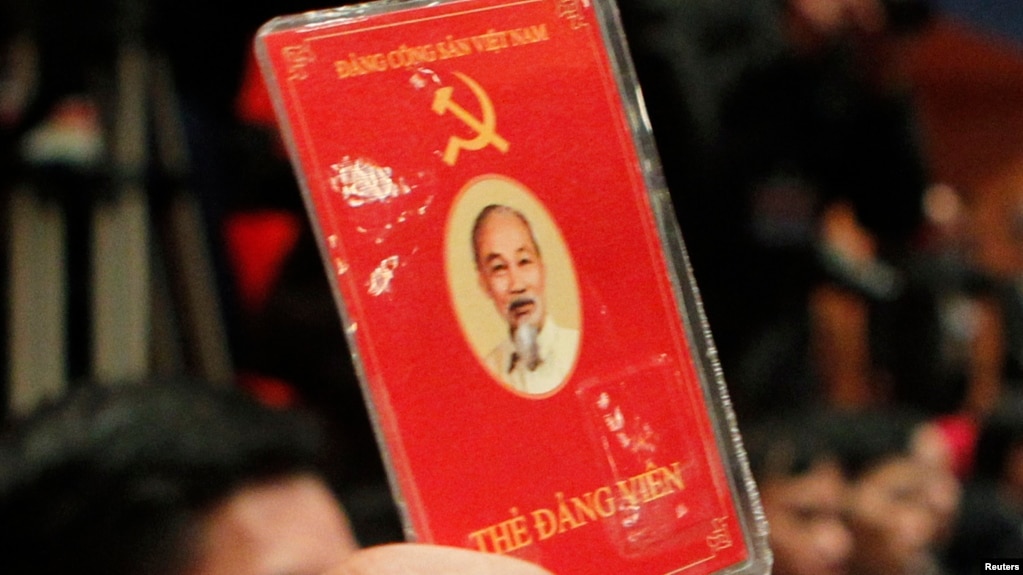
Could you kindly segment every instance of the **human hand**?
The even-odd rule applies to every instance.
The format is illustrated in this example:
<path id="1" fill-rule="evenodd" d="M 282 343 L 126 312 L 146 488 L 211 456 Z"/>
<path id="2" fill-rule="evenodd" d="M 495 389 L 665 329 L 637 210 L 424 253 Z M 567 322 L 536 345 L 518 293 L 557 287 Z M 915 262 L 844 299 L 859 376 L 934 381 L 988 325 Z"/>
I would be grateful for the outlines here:
<path id="1" fill-rule="evenodd" d="M 553 575 L 552 573 L 534 564 L 522 560 L 500 555 L 488 554 L 460 548 L 425 544 L 400 543 L 371 547 L 358 551 L 342 564 L 323 575 Z"/>

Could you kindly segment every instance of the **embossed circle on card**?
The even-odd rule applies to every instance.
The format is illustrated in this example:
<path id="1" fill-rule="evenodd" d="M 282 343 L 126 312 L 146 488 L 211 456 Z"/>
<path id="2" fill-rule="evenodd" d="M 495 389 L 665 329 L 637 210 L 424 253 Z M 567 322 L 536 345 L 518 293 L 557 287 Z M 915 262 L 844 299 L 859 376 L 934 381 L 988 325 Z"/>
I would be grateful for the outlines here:
<path id="1" fill-rule="evenodd" d="M 470 348 L 493 378 L 513 392 L 529 397 L 547 397 L 557 392 L 569 380 L 578 356 L 581 337 L 581 309 L 577 279 L 569 250 L 557 225 L 541 201 L 520 182 L 498 175 L 488 175 L 472 179 L 456 198 L 448 218 L 445 239 L 446 272 L 454 309 Z"/>

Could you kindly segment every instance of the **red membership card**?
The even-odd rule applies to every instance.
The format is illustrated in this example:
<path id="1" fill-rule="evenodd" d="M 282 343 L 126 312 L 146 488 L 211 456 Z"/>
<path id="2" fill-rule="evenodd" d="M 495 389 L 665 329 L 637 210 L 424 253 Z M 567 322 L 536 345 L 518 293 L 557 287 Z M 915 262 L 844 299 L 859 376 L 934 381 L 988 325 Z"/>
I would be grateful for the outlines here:
<path id="1" fill-rule="evenodd" d="M 418 0 L 376 2 L 273 19 L 258 32 L 257 51 L 306 200 L 409 539 L 519 557 L 561 575 L 767 574 L 770 561 L 762 516 L 666 191 L 614 5 L 605 0 Z"/>

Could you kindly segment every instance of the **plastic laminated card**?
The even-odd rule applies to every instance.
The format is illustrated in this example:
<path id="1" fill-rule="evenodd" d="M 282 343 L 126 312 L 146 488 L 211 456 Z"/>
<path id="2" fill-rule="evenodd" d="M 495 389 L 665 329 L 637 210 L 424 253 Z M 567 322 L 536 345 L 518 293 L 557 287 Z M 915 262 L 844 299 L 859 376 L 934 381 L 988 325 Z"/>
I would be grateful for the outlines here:
<path id="1" fill-rule="evenodd" d="M 770 562 L 765 525 L 673 215 L 614 5 L 604 0 L 417 0 L 371 3 L 278 18 L 261 28 L 257 52 L 309 210 L 410 539 L 520 557 L 560 575 L 767 574 Z"/>

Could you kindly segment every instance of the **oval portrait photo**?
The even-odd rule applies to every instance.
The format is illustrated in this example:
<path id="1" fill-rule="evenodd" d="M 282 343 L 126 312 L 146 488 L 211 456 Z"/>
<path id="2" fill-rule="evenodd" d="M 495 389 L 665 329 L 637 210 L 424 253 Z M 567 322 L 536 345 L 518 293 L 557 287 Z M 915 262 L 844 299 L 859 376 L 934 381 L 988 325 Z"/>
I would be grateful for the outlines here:
<path id="1" fill-rule="evenodd" d="M 445 253 L 447 278 L 454 309 L 469 346 L 493 378 L 507 389 L 522 396 L 534 398 L 549 397 L 562 388 L 570 376 L 579 353 L 581 322 L 581 309 L 577 279 L 568 249 L 556 224 L 541 202 L 521 183 L 502 176 L 490 175 L 470 180 L 456 199 L 447 220 Z"/>

